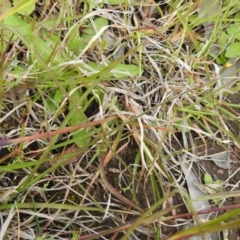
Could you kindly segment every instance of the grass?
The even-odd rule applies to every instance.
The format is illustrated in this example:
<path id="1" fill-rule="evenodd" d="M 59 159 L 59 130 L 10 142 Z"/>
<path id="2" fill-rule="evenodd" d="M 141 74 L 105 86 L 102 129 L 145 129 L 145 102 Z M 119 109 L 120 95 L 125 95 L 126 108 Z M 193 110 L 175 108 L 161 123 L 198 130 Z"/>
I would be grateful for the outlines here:
<path id="1" fill-rule="evenodd" d="M 0 191 L 1 228 L 0 239 L 186 239 L 197 234 L 201 240 L 209 236 L 213 239 L 236 239 L 239 222 L 239 172 L 239 85 L 238 80 L 239 66 L 239 2 L 231 0 L 221 2 L 213 1 L 212 5 L 204 1 L 187 2 L 183 1 L 169 1 L 157 4 L 153 1 L 109 1 L 109 5 L 92 1 L 47 1 L 43 3 L 23 0 L 11 3 L 2 0 L 0 18 L 1 44 L 0 105 L 2 109 L 0 119 L 2 136 L 0 140 L 0 172 L 1 176 Z"/>

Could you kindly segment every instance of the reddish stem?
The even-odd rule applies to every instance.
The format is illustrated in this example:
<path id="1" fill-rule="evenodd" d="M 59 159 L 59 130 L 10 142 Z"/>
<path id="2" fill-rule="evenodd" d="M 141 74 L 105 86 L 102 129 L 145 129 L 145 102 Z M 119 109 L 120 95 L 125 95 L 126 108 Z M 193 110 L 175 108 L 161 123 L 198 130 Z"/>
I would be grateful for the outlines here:
<path id="1" fill-rule="evenodd" d="M 9 142 L 9 138 L 7 136 L 3 136 L 5 137 L 0 138 L 0 146 L 3 146 L 11 144 Z"/>
<path id="2" fill-rule="evenodd" d="M 0 146 L 5 146 L 11 144 L 15 144 L 23 142 L 28 142 L 36 139 L 40 139 L 49 137 L 77 130 L 88 127 L 98 125 L 102 123 L 110 121 L 116 118 L 116 116 L 113 116 L 98 120 L 97 120 L 93 122 L 88 122 L 77 125 L 76 126 L 66 127 L 62 129 L 59 129 L 55 131 L 48 132 L 42 133 L 38 133 L 28 136 L 11 139 L 10 139 L 6 136 L 0 138 Z"/>

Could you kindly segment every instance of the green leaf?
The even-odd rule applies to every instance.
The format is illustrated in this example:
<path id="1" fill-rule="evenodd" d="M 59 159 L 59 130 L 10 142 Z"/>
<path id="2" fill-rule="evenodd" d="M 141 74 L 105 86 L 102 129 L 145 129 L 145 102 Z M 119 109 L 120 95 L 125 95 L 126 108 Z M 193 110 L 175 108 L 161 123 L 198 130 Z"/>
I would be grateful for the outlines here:
<path id="1" fill-rule="evenodd" d="M 81 43 L 81 39 L 79 35 L 79 25 L 75 25 L 75 26 L 71 28 L 68 34 L 68 49 L 74 51 L 76 52 L 74 53 L 78 53 L 82 48 L 83 50 L 83 43 Z"/>
<path id="2" fill-rule="evenodd" d="M 84 26 L 85 29 L 83 34 L 82 34 L 80 38 L 78 37 L 80 36 L 76 35 L 74 41 L 72 42 L 78 45 L 75 45 L 75 47 L 78 47 L 78 50 L 83 50 L 86 46 L 96 34 L 99 31 L 104 27 L 108 25 L 108 20 L 104 18 L 99 17 L 94 20 L 94 25 L 93 27 L 90 21 L 86 26 Z M 93 47 L 98 43 L 96 42 L 91 43 L 93 44 L 92 47 Z M 77 43 L 76 40 L 80 42 Z M 70 41 L 70 45 L 72 44 Z M 95 30 L 96 28 L 96 32 Z M 78 40 L 79 39 L 81 40 Z"/>
<path id="3" fill-rule="evenodd" d="M 74 126 L 79 124 L 83 122 L 86 118 L 81 113 L 81 112 L 86 104 L 87 100 L 84 102 L 80 102 L 79 100 L 81 92 L 80 90 L 76 90 L 72 95 L 71 93 L 71 101 L 69 104 L 69 112 L 72 112 L 72 115 L 69 122 L 71 126 Z M 88 132 L 88 128 L 85 128 L 80 130 L 76 133 L 72 135 L 72 138 L 77 146 L 80 148 L 81 148 L 87 145 L 86 144 L 90 139 Z M 75 88 L 77 86 L 69 86 L 67 91 L 69 92 Z M 76 111 L 76 107 L 80 110 L 81 111 Z M 75 104 L 75 105 L 72 103 L 73 101 Z"/>
<path id="4" fill-rule="evenodd" d="M 4 23 L 7 25 L 9 25 L 15 27 L 20 31 L 22 32 L 20 33 L 24 36 L 28 35 L 30 30 L 30 25 L 25 22 L 25 21 L 20 18 L 18 14 L 14 14 L 4 19 Z"/>
<path id="5" fill-rule="evenodd" d="M 54 101 L 58 106 L 62 103 L 64 96 L 63 92 L 61 90 L 57 90 L 55 94 L 53 99 Z"/>
<path id="6" fill-rule="evenodd" d="M 133 77 L 139 74 L 139 72 L 143 72 L 141 71 L 143 70 L 139 71 L 139 66 L 138 66 L 131 64 L 118 64 L 108 73 L 104 75 L 104 77 L 109 78 L 114 77 L 121 78 L 130 77 L 128 76 Z M 87 64 L 95 70 L 100 71 L 107 67 L 103 64 L 97 64 L 94 62 L 89 62 L 91 63 Z"/>
<path id="7" fill-rule="evenodd" d="M 9 10 L 0 16 L 0 21 L 3 20 L 8 17 L 16 13 L 19 13 L 25 15 L 25 14 L 29 15 L 32 8 L 34 9 L 36 0 L 21 0 L 17 1 L 18 0 L 14 1 L 14 7 Z M 5 4 L 5 3 L 6 2 L 2 3 Z M 1 4 L 0 6 L 1 8 Z M 34 5 L 34 8 L 33 7 Z"/>
<path id="8" fill-rule="evenodd" d="M 108 0 L 107 2 L 111 5 L 117 5 L 127 3 L 129 2 L 126 0 Z"/>
<path id="9" fill-rule="evenodd" d="M 13 27 L 14 27 L 19 30 L 24 37 L 32 44 L 32 48 L 28 46 L 30 50 L 33 49 L 35 50 L 30 52 L 34 55 L 34 51 L 37 51 L 45 61 L 50 62 L 54 65 L 56 65 L 65 62 L 65 59 L 61 56 L 65 53 L 63 52 L 59 53 L 56 49 L 54 53 L 53 52 L 54 46 L 60 42 L 60 37 L 55 34 L 53 34 L 49 36 L 49 32 L 45 30 L 41 30 L 41 39 L 38 35 L 38 32 L 32 32 L 31 27 L 31 25 L 26 23 L 25 21 L 20 18 L 18 14 L 14 14 L 4 19 L 4 23 Z"/>
<path id="10" fill-rule="evenodd" d="M 239 12 L 235 14 L 234 19 L 236 19 L 237 22 L 239 22 L 240 16 L 240 12 Z"/>
<path id="11" fill-rule="evenodd" d="M 222 47 L 226 46 L 226 44 L 230 37 L 229 36 L 229 35 L 224 32 L 222 32 L 217 36 L 219 36 L 218 41 L 220 47 Z"/>
<path id="12" fill-rule="evenodd" d="M 240 24 L 238 23 L 237 23 L 230 25 L 226 30 L 227 32 L 230 36 L 231 37 L 235 38 L 239 40 L 240 40 Z"/>
<path id="13" fill-rule="evenodd" d="M 58 50 L 54 50 L 54 47 L 55 45 L 60 43 L 60 36 L 54 35 L 49 36 L 49 33 L 47 31 L 43 30 L 41 33 L 43 36 L 43 38 L 37 37 L 39 36 L 34 36 L 33 42 L 34 46 L 34 47 L 42 57 L 45 60 L 52 63 L 53 65 L 57 65 L 66 61 L 63 57 L 65 55 L 64 52 L 59 52 Z"/>
<path id="14" fill-rule="evenodd" d="M 13 0 L 13 5 L 17 8 L 17 12 L 20 14 L 27 16 L 31 14 L 35 8 L 35 0 L 29 0 L 25 1 L 21 0 Z"/>
<path id="15" fill-rule="evenodd" d="M 30 28 L 31 27 L 27 25 L 26 22 L 19 18 L 18 14 L 14 14 L 10 16 L 5 18 L 4 21 L 5 24 L 11 26 L 15 27 L 19 30 L 21 31 L 22 35 L 24 35 L 24 37 L 27 35 Z M 3 50 L 7 46 L 10 38 L 11 38 L 13 42 L 14 40 L 18 39 L 18 36 L 14 35 L 15 34 L 7 29 L 4 29 L 3 34 L 3 38 L 2 36 L 3 42 Z M 1 45 L 0 47 L 2 47 Z"/>
<path id="16" fill-rule="evenodd" d="M 204 182 L 205 184 L 209 184 L 213 183 L 213 180 L 210 174 L 209 173 L 205 173 L 204 176 Z"/>
<path id="17" fill-rule="evenodd" d="M 238 42 L 234 42 L 236 43 L 232 43 L 226 50 L 225 55 L 226 58 L 235 58 L 240 56 L 240 43 Z"/>

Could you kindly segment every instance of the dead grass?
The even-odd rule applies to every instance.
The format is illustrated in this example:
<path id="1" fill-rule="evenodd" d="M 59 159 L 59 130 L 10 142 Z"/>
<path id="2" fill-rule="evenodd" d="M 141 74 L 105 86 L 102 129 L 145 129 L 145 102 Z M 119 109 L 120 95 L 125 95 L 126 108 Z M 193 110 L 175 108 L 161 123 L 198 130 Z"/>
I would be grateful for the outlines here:
<path id="1" fill-rule="evenodd" d="M 234 42 L 238 42 L 238 37 L 231 35 L 232 41 L 223 42 L 217 33 L 228 32 L 228 26 L 237 22 L 234 17 L 240 6 L 238 2 L 230 1 L 214 4 L 206 8 L 206 1 L 190 3 L 182 1 L 169 1 L 157 4 L 152 1 L 131 2 L 122 1 L 117 4 L 105 4 L 48 1 L 34 5 L 21 3 L 14 6 L 6 5 L 1 16 L 1 56 L 2 60 L 0 86 L 1 123 L 2 132 L 0 156 L 1 186 L 0 190 L 1 228 L 0 239 L 186 239 L 194 234 L 202 239 L 209 237 L 213 239 L 238 239 L 231 236 L 228 230 L 238 229 L 239 204 L 235 201 L 239 196 L 239 138 L 239 97 L 231 98 L 239 92 L 238 76 L 239 64 L 237 58 L 226 58 L 225 51 Z"/>

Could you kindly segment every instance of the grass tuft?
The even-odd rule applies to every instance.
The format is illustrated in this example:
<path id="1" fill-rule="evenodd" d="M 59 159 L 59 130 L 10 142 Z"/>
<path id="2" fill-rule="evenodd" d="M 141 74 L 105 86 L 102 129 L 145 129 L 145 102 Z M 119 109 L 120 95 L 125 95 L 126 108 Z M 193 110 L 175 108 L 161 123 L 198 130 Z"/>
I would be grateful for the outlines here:
<path id="1" fill-rule="evenodd" d="M 239 221 L 239 170 L 239 71 L 239 12 L 240 4 L 236 1 L 196 1 L 192 2 L 180 1 L 130 1 L 122 0 L 105 3 L 94 1 L 48 1 L 44 2 L 19 0 L 12 3 L 3 0 L 0 6 L 0 50 L 1 54 L 0 79 L 0 124 L 1 128 L 0 145 L 0 196 L 1 224 L 0 239 L 186 239 L 193 236 L 215 239 L 237 239 L 237 235 L 232 237 L 230 232 L 237 232 Z"/>

